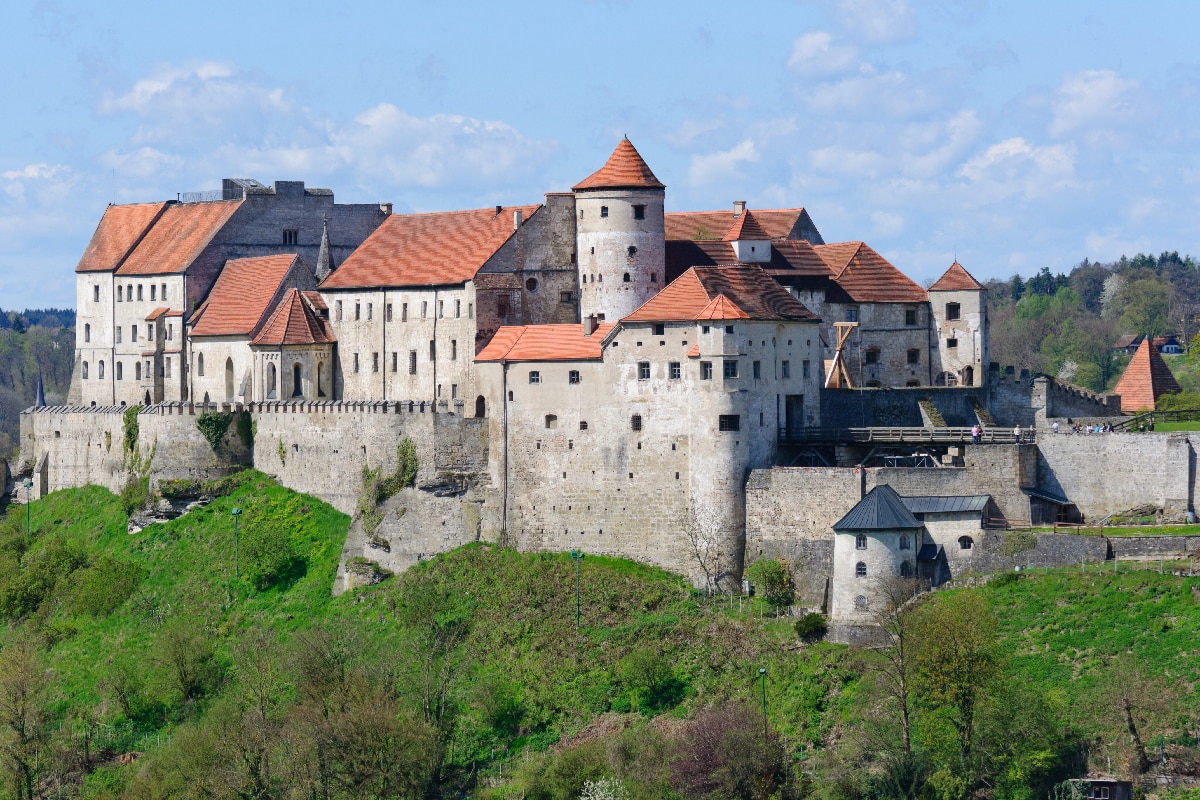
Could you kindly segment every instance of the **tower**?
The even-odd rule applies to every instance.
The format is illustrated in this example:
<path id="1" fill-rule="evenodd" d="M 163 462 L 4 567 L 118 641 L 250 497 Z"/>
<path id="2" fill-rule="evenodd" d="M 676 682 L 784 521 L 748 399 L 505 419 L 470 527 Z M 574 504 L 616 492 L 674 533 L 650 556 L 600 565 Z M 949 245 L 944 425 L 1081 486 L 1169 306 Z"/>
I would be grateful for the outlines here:
<path id="1" fill-rule="evenodd" d="M 634 311 L 663 287 L 665 276 L 664 186 L 655 176 L 629 140 L 625 138 L 618 145 L 603 167 L 572 188 L 576 199 L 580 311 L 583 318 L 593 314 L 613 323 Z"/>
<path id="2" fill-rule="evenodd" d="M 940 366 L 935 370 L 935 385 L 949 385 L 974 386 L 982 383 L 989 360 L 987 304 L 986 288 L 973 278 L 962 265 L 955 261 L 939 279 L 929 287 L 928 292 L 933 317 L 937 330 Z"/>

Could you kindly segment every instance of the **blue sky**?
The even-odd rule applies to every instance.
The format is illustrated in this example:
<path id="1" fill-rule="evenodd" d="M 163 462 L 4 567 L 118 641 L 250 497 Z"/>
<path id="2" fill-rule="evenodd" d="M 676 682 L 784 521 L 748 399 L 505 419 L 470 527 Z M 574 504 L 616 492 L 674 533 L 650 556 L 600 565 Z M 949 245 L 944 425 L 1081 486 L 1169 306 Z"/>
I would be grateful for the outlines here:
<path id="1" fill-rule="evenodd" d="M 671 210 L 721 208 L 744 198 L 752 208 L 804 205 L 827 241 L 866 240 L 918 281 L 936 277 L 956 255 L 978 278 L 1000 277 L 1167 248 L 1198 255 L 1200 55 L 1193 44 L 1200 4 L 965 0 L 780 0 L 776 2 L 691 2 L 357 3 L 302 2 L 99 3 L 9 0 L 0 11 L 0 38 L 7 53 L 0 144 L 0 308 L 74 304 L 73 270 L 106 204 L 174 198 L 178 192 L 217 188 L 221 178 L 297 179 L 332 188 L 341 202 L 391 201 L 402 212 L 538 201 L 543 192 L 564 190 L 602 164 L 620 137 L 627 133 L 662 181 Z"/>

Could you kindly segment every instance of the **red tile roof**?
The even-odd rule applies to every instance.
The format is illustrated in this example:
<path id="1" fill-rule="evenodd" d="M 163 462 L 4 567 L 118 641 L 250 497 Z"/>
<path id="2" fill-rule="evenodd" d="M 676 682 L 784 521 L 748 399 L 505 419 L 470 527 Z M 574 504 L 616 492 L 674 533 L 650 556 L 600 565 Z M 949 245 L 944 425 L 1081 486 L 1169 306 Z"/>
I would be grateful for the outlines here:
<path id="1" fill-rule="evenodd" d="M 277 255 L 229 260 L 225 265 L 207 298 L 190 320 L 191 334 L 196 336 L 251 335 L 256 332 L 269 310 L 268 306 L 279 290 L 290 270 L 299 261 L 300 269 L 307 269 L 296 254 Z"/>
<path id="2" fill-rule="evenodd" d="M 111 271 L 116 269 L 150 227 L 166 206 L 166 202 L 108 206 L 76 268 L 76 272 Z"/>
<path id="3" fill-rule="evenodd" d="M 652 188 L 661 189 L 666 187 L 655 176 L 629 140 L 625 137 L 618 145 L 602 168 L 595 172 L 573 187 L 574 191 L 593 189 L 635 188 Z"/>
<path id="4" fill-rule="evenodd" d="M 514 212 L 519 211 L 528 221 L 541 205 L 503 207 L 498 214 L 494 208 L 463 211 L 389 216 L 320 286 L 321 290 L 338 289 L 461 284 L 471 279 L 514 233 Z"/>
<path id="5" fill-rule="evenodd" d="M 962 265 L 955 261 L 939 279 L 930 287 L 929 291 L 976 291 L 985 289 Z"/>
<path id="6" fill-rule="evenodd" d="M 720 267 L 698 267 L 690 269 L 622 321 L 687 321 L 701 319 L 702 315 L 720 312 L 733 319 L 739 311 L 747 319 L 816 320 L 815 316 L 759 267 L 752 264 Z M 717 298 L 722 296 L 722 304 L 709 308 Z"/>
<path id="7" fill-rule="evenodd" d="M 242 201 L 219 201 L 185 204 L 171 203 L 117 270 L 118 275 L 154 275 L 184 272 L 240 206 Z"/>
<path id="8" fill-rule="evenodd" d="M 544 361 L 601 360 L 604 338 L 615 328 L 615 323 L 601 323 L 590 336 L 585 333 L 586 327 L 582 324 L 567 324 L 516 326 L 504 326 L 499 329 L 488 344 L 476 357 L 476 362 L 515 361 Z"/>
<path id="9" fill-rule="evenodd" d="M 1115 388 L 1114 392 L 1121 397 L 1121 412 L 1155 411 L 1157 399 L 1164 394 L 1181 392 L 1181 388 L 1170 369 L 1147 336 L 1141 343 Z"/>
<path id="10" fill-rule="evenodd" d="M 858 242 L 818 245 L 813 248 L 829 266 L 834 274 L 834 280 L 854 302 L 924 302 L 928 300 L 927 292 L 865 243 Z"/>
<path id="11" fill-rule="evenodd" d="M 751 212 L 748 210 L 738 216 L 733 224 L 723 237 L 723 241 L 730 242 L 745 240 L 754 240 L 758 241 L 771 239 Z"/>
<path id="12" fill-rule="evenodd" d="M 319 294 L 291 288 L 277 305 L 257 336 L 253 339 L 252 344 L 264 346 L 303 345 L 331 343 L 337 340 L 328 321 L 319 314 L 320 308 L 313 308 L 312 296 L 319 298 Z"/>
<path id="13" fill-rule="evenodd" d="M 718 294 L 703 310 L 696 315 L 695 320 L 749 319 L 749 315 L 722 294 Z"/>
<path id="14" fill-rule="evenodd" d="M 145 318 L 148 321 L 153 321 L 166 314 L 170 309 L 166 307 L 157 307 L 148 314 Z"/>
<path id="15" fill-rule="evenodd" d="M 670 212 L 665 214 L 665 231 L 667 240 L 717 240 L 736 222 L 733 209 L 715 211 L 702 211 Z M 789 209 L 761 209 L 754 212 L 755 219 L 772 240 L 790 237 L 804 211 L 803 207 Z"/>
<path id="16" fill-rule="evenodd" d="M 691 267 L 727 265 L 737 263 L 731 243 L 724 241 L 692 241 L 677 240 L 666 242 L 665 255 L 668 281 L 675 279 Z M 771 261 L 761 266 L 770 274 L 780 276 L 798 276 L 831 278 L 833 274 L 828 264 L 816 253 L 807 241 L 776 239 L 771 242 L 772 248 Z"/>

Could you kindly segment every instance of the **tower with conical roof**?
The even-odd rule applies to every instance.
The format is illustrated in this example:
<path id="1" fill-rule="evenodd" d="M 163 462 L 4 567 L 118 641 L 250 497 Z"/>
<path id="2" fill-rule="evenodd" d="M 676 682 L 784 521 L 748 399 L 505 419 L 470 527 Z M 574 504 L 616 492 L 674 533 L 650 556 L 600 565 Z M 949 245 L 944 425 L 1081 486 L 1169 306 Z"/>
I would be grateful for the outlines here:
<path id="1" fill-rule="evenodd" d="M 576 201 L 580 311 L 584 318 L 594 314 L 611 322 L 628 315 L 663 288 L 665 276 L 664 184 L 658 180 L 629 140 L 625 138 L 618 145 L 603 167 L 573 187 Z"/>

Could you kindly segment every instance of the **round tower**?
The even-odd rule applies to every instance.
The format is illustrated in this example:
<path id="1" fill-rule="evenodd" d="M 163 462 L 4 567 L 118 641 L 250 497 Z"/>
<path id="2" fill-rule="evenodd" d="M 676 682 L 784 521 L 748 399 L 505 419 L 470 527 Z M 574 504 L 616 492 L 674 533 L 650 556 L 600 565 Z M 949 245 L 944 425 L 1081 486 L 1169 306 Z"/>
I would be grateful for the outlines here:
<path id="1" fill-rule="evenodd" d="M 582 318 L 594 315 L 613 323 L 631 313 L 663 288 L 665 277 L 664 185 L 654 175 L 629 140 L 625 138 L 618 145 L 603 167 L 575 186 L 580 309 Z"/>

